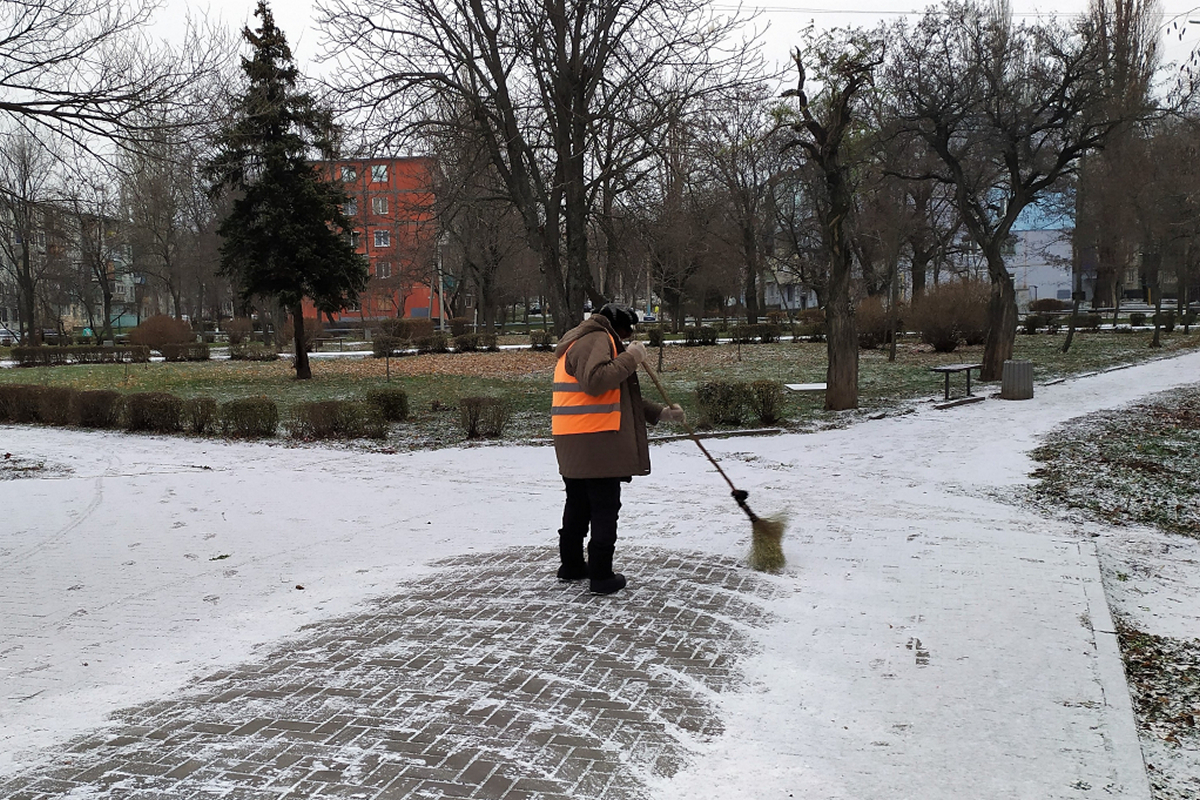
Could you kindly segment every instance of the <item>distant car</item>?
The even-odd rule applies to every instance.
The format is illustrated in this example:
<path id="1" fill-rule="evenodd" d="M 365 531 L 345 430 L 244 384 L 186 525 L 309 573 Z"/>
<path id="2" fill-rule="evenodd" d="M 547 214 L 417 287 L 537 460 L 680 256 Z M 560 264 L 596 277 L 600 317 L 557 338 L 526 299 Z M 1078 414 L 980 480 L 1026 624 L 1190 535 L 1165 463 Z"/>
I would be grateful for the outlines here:
<path id="1" fill-rule="evenodd" d="M 652 323 L 657 322 L 656 316 L 652 313 L 647 313 L 643 315 L 641 321 L 644 323 Z"/>
<path id="2" fill-rule="evenodd" d="M 542 315 L 543 312 L 540 306 L 534 306 L 528 309 L 528 313 L 531 315 Z"/>
<path id="3" fill-rule="evenodd" d="M 0 322 L 0 346 L 10 346 L 19 341 L 19 334 L 11 330 L 4 324 Z"/>

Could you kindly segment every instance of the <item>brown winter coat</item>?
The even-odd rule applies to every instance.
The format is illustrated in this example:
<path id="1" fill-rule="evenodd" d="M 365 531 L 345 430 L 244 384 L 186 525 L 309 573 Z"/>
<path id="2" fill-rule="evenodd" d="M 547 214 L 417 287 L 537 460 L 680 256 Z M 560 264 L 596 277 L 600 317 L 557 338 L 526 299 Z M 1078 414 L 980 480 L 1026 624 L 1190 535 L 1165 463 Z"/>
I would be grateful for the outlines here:
<path id="1" fill-rule="evenodd" d="M 565 368 L 587 394 L 598 395 L 619 386 L 621 417 L 620 430 L 591 433 L 553 436 L 561 476 L 568 478 L 619 478 L 650 474 L 650 464 L 646 424 L 657 424 L 663 406 L 642 399 L 638 380 L 636 363 L 614 331 L 608 319 L 599 315 L 594 315 L 563 335 L 556 349 L 556 356 L 566 359 Z M 612 355 L 615 340 L 617 356 Z"/>

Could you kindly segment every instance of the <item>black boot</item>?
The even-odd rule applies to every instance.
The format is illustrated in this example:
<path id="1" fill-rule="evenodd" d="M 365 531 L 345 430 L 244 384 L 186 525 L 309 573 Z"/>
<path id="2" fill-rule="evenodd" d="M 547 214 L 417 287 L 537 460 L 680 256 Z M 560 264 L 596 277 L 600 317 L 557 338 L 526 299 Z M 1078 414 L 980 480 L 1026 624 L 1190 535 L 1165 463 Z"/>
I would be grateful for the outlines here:
<path id="1" fill-rule="evenodd" d="M 559 539 L 560 566 L 557 573 L 558 580 L 566 582 L 577 581 L 589 577 L 588 566 L 584 559 L 583 548 L 583 537 L 567 534 L 560 530 Z"/>
<path id="2" fill-rule="evenodd" d="M 589 543 L 588 551 L 590 590 L 591 594 L 608 595 L 623 589 L 626 585 L 626 580 L 623 574 L 613 572 L 612 565 L 614 550 L 614 546 L 605 546 Z"/>

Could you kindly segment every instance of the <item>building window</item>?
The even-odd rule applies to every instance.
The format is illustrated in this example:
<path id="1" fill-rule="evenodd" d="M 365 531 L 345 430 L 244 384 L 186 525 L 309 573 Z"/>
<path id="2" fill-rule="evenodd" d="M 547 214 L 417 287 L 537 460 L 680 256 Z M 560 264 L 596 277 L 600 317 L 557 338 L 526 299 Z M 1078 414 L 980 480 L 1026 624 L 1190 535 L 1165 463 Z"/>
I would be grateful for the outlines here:
<path id="1" fill-rule="evenodd" d="M 387 215 L 389 211 L 388 197 L 373 197 L 371 201 L 373 213 L 377 215 Z"/>
<path id="2" fill-rule="evenodd" d="M 352 248 L 357 251 L 361 246 L 361 233 L 358 231 L 351 231 L 350 235 Z"/>
<path id="3" fill-rule="evenodd" d="M 358 204 L 356 200 L 351 200 L 344 204 L 344 214 L 347 216 L 356 216 L 358 213 Z"/>
<path id="4" fill-rule="evenodd" d="M 345 183 L 355 182 L 357 179 L 357 171 L 355 167 L 349 166 L 343 166 L 341 169 L 341 180 Z"/>
<path id="5" fill-rule="evenodd" d="M 374 246 L 377 248 L 384 248 L 390 246 L 390 231 L 386 230 L 376 230 L 374 233 Z"/>
<path id="6" fill-rule="evenodd" d="M 379 183 L 386 183 L 388 179 L 388 169 L 387 165 L 373 165 L 371 168 L 372 182 Z"/>
<path id="7" fill-rule="evenodd" d="M 388 261 L 381 261 L 376 263 L 376 277 L 380 279 L 386 279 L 391 277 L 392 271 L 392 264 Z"/>

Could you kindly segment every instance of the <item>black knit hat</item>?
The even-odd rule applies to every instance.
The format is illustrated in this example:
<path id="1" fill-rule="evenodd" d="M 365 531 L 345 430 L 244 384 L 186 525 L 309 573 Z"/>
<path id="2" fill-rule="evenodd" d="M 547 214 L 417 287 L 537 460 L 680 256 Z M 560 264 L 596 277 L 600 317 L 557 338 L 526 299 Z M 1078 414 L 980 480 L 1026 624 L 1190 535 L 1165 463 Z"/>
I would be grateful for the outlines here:
<path id="1" fill-rule="evenodd" d="M 615 303 L 608 303 L 599 310 L 599 314 L 609 319 L 617 333 L 624 334 L 632 332 L 634 326 L 640 322 L 637 312 L 631 307 Z"/>

